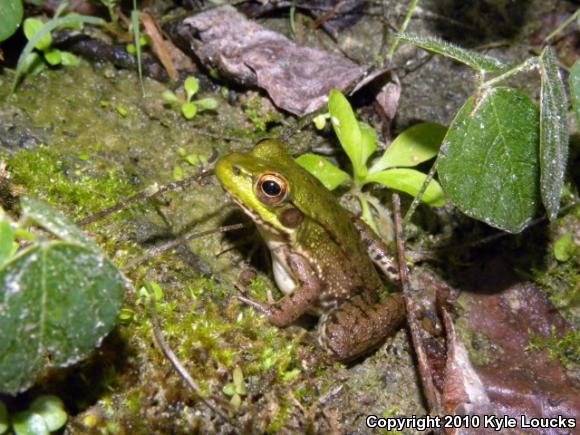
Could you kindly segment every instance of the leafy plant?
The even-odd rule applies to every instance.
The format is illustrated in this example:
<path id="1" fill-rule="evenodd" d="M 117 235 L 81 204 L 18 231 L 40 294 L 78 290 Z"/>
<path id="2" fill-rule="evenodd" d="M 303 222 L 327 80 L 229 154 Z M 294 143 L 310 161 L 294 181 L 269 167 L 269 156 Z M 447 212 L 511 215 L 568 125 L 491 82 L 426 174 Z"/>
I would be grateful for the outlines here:
<path id="1" fill-rule="evenodd" d="M 498 228 L 514 233 L 521 232 L 538 212 L 538 204 L 542 202 L 551 221 L 558 215 L 568 153 L 568 134 L 566 118 L 567 102 L 552 47 L 546 47 L 538 57 L 532 57 L 515 67 L 511 67 L 492 57 L 467 50 L 437 39 L 408 34 L 398 34 L 400 40 L 460 62 L 475 70 L 480 75 L 480 86 L 458 113 L 449 128 L 431 174 L 437 167 L 442 186 L 449 200 L 464 213 Z M 506 79 L 527 70 L 538 70 L 540 74 L 541 93 L 539 113 L 536 105 L 523 93 L 515 89 L 497 86 Z M 495 78 L 485 81 L 486 75 L 500 73 Z M 574 99 L 575 87 L 571 86 Z"/>
<path id="2" fill-rule="evenodd" d="M 212 110 L 217 108 L 217 101 L 213 98 L 207 98 L 196 100 L 192 100 L 193 96 L 199 91 L 199 82 L 195 77 L 191 76 L 184 81 L 183 87 L 185 94 L 185 98 L 180 97 L 175 93 L 169 90 L 167 90 L 162 93 L 162 97 L 164 100 L 172 105 L 180 105 L 181 112 L 184 117 L 189 120 L 194 118 L 198 112 L 205 110 Z"/>
<path id="3" fill-rule="evenodd" d="M 2 0 L 0 10 L 0 42 L 5 40 L 14 34 L 22 22 L 23 14 L 23 7 L 22 0 Z"/>
<path id="4" fill-rule="evenodd" d="M 54 18 L 44 23 L 38 23 L 39 20 L 33 18 L 25 20 L 25 33 L 29 41 L 25 46 L 19 57 L 16 68 L 16 72 L 12 86 L 12 91 L 15 91 L 20 81 L 24 75 L 39 72 L 39 68 L 43 68 L 43 61 L 40 57 L 39 53 L 34 51 L 36 49 L 40 51 L 47 63 L 56 65 L 69 63 L 74 65 L 76 57 L 70 53 L 59 51 L 51 50 L 52 40 L 50 32 L 56 28 L 65 27 L 77 27 L 85 24 L 102 25 L 107 24 L 100 18 L 80 15 L 75 13 L 62 17 L 57 16 L 63 11 L 62 3 Z M 28 34 L 26 29 L 28 25 Z M 27 20 L 30 24 L 26 24 Z"/>
<path id="5" fill-rule="evenodd" d="M 80 61 L 74 54 L 64 51 L 52 47 L 52 37 L 50 33 L 46 33 L 36 44 L 34 47 L 37 51 L 32 52 L 29 58 L 29 62 L 28 73 L 34 75 L 45 69 L 47 65 L 54 66 L 60 65 L 67 66 L 77 66 Z M 26 38 L 30 41 L 38 32 L 42 28 L 44 24 L 39 18 L 26 18 L 23 27 Z M 42 54 L 43 62 L 39 53 Z"/>
<path id="6" fill-rule="evenodd" d="M 223 389 L 224 394 L 231 397 L 231 401 L 230 402 L 236 409 L 240 407 L 242 400 L 241 396 L 247 395 L 244 382 L 243 373 L 240 367 L 235 367 L 233 371 L 233 382 L 225 385 Z"/>
<path id="7" fill-rule="evenodd" d="M 296 161 L 315 176 L 331 191 L 346 182 L 351 183 L 351 192 L 359 200 L 364 220 L 376 229 L 371 207 L 378 209 L 379 205 L 362 190 L 367 185 L 375 183 L 413 195 L 417 195 L 426 178 L 426 174 L 411 168 L 436 156 L 438 149 L 447 129 L 439 124 L 425 123 L 416 125 L 401 133 L 380 157 L 376 158 L 367 168 L 367 162 L 377 149 L 378 141 L 375 130 L 369 125 L 358 121 L 347 99 L 338 90 L 332 90 L 329 97 L 328 108 L 332 125 L 342 147 L 350 159 L 354 171 L 352 177 L 334 165 L 322 156 L 310 153 L 299 156 Z M 429 185 L 421 199 L 432 206 L 441 206 L 445 204 L 442 189 L 434 179 Z"/>
<path id="8" fill-rule="evenodd" d="M 28 408 L 15 414 L 10 416 L 6 407 L 2 401 L 0 401 L 0 434 L 4 433 L 11 427 L 16 435 L 42 435 L 57 431 L 63 427 L 67 420 L 68 416 L 63 403 L 57 396 L 51 395 L 41 395 L 34 399 Z"/>
<path id="9" fill-rule="evenodd" d="M 2 255 L 0 266 L 0 328 L 3 337 L 0 341 L 0 392 L 14 394 L 25 390 L 31 386 L 40 372 L 45 368 L 69 366 L 86 357 L 100 342 L 115 324 L 122 304 L 124 280 L 121 274 L 103 254 L 96 245 L 62 215 L 38 200 L 28 198 L 21 201 L 22 217 L 18 222 L 13 222 L 0 208 L 0 251 Z M 33 227 L 42 228 L 45 232 L 32 231 Z M 15 251 L 15 242 L 19 248 Z"/>
<path id="10" fill-rule="evenodd" d="M 112 23 L 116 25 L 118 22 L 118 13 L 117 15 L 116 9 L 118 5 L 118 1 L 116 0 L 101 0 L 101 2 L 107 9 Z"/>

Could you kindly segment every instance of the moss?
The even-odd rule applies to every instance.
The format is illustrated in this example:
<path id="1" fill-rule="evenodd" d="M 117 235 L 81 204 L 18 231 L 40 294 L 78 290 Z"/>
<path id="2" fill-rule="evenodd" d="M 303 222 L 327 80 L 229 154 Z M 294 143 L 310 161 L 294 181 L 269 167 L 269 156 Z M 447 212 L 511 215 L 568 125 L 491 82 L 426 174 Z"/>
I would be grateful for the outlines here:
<path id="1" fill-rule="evenodd" d="M 268 127 L 275 123 L 280 123 L 283 119 L 282 115 L 277 111 L 274 108 L 270 102 L 257 94 L 254 94 L 245 101 L 245 108 L 244 113 L 253 125 L 252 131 L 265 132 L 267 131 Z"/>
<path id="2" fill-rule="evenodd" d="M 483 366 L 489 364 L 492 360 L 494 356 L 503 351 L 495 342 L 485 335 L 468 326 L 468 316 L 460 316 L 456 321 L 456 330 L 459 337 L 460 341 L 465 347 L 469 355 L 470 360 L 474 366 Z M 470 312 L 469 297 L 462 294 L 458 300 L 458 308 L 462 311 Z"/>
<path id="3" fill-rule="evenodd" d="M 279 408 L 273 420 L 267 428 L 267 433 L 276 433 L 280 431 L 288 421 L 290 416 L 290 409 L 289 400 L 285 397 L 281 397 L 279 403 L 278 401 Z"/>
<path id="4" fill-rule="evenodd" d="M 553 327 L 549 335 L 545 337 L 533 334 L 530 338 L 530 342 L 526 348 L 526 351 L 530 352 L 547 349 L 549 358 L 553 360 L 558 360 L 562 365 L 567 366 L 573 364 L 580 365 L 580 330 L 573 330 L 561 336 Z"/>
<path id="5" fill-rule="evenodd" d="M 42 146 L 34 152 L 22 151 L 7 159 L 8 169 L 14 183 L 24 186 L 28 195 L 38 196 L 57 208 L 65 206 L 70 217 L 76 219 L 105 208 L 117 202 L 134 190 L 116 170 L 110 168 L 110 162 L 96 160 L 90 163 L 79 156 L 66 156 L 54 149 Z"/>

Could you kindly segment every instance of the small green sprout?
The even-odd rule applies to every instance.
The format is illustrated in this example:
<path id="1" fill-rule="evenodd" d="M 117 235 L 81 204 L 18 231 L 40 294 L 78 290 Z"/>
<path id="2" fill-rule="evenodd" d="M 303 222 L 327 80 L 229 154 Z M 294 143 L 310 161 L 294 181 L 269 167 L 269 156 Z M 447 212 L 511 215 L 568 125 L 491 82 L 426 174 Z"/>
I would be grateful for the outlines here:
<path id="1" fill-rule="evenodd" d="M 154 296 L 156 301 L 158 302 L 162 301 L 164 297 L 164 293 L 162 288 L 157 282 L 153 281 L 145 281 L 141 287 L 139 287 L 137 304 L 142 304 L 144 305 L 148 303 L 151 294 Z"/>
<path id="2" fill-rule="evenodd" d="M 186 119 L 191 120 L 196 116 L 198 112 L 206 110 L 213 110 L 217 108 L 218 102 L 213 98 L 207 98 L 196 100 L 192 100 L 193 96 L 199 91 L 199 82 L 195 77 L 191 76 L 184 81 L 183 87 L 185 94 L 185 98 L 180 98 L 177 94 L 170 90 L 167 90 L 162 93 L 162 98 L 171 105 L 175 105 L 180 104 L 181 113 Z"/>
<path id="3" fill-rule="evenodd" d="M 25 66 L 25 71 L 32 75 L 36 75 L 49 66 L 55 66 L 59 65 L 68 66 L 77 66 L 80 62 L 79 58 L 70 52 L 62 51 L 52 47 L 53 40 L 49 31 L 39 40 L 34 47 L 36 51 L 32 51 L 24 60 Z M 24 33 L 29 42 L 36 35 L 45 24 L 39 18 L 28 18 L 24 20 L 23 27 Z"/>
<path id="4" fill-rule="evenodd" d="M 330 119 L 330 114 L 327 112 L 320 114 L 313 118 L 313 122 L 317 130 L 322 130 L 325 128 L 327 120 Z"/>
<path id="5" fill-rule="evenodd" d="M 57 396 L 51 395 L 42 395 L 34 399 L 29 408 L 13 415 L 9 418 L 8 411 L 4 403 L 0 401 L 0 434 L 6 433 L 11 423 L 13 431 L 16 435 L 33 434 L 47 434 L 57 431 L 63 427 L 68 419 L 68 415 L 61 400 Z"/>
<path id="6" fill-rule="evenodd" d="M 565 262 L 569 260 L 573 256 L 576 246 L 573 237 L 571 233 L 566 233 L 555 242 L 553 250 L 555 258 L 560 262 Z"/>
<path id="7" fill-rule="evenodd" d="M 231 397 L 230 401 L 233 406 L 237 409 L 241 404 L 242 398 L 240 397 L 246 395 L 246 391 L 244 382 L 243 373 L 240 367 L 235 367 L 232 374 L 233 382 L 225 385 L 222 390 L 224 394 Z"/>
<path id="8" fill-rule="evenodd" d="M 410 168 L 435 157 L 446 132 L 446 127 L 432 123 L 424 123 L 413 126 L 400 134 L 391 144 L 381 156 L 374 160 L 367 167 L 367 162 L 376 150 L 378 143 L 376 132 L 370 125 L 357 120 L 350 104 L 343 94 L 336 90 L 331 90 L 328 103 L 329 113 L 317 116 L 314 121 L 317 128 L 324 128 L 325 121 L 329 118 L 342 147 L 352 163 L 353 172 L 352 176 L 342 170 L 320 155 L 309 153 L 299 156 L 296 161 L 316 177 L 331 191 L 348 182 L 351 186 L 351 192 L 359 201 L 364 220 L 376 230 L 371 207 L 379 211 L 379 203 L 362 190 L 366 185 L 375 183 L 416 196 L 419 192 L 427 175 Z M 429 184 L 421 200 L 432 206 L 443 206 L 445 202 L 442 189 L 434 179 Z"/>
<path id="9" fill-rule="evenodd" d="M 146 35 L 141 35 L 139 39 L 139 43 L 140 47 L 144 47 L 150 44 L 150 40 L 148 36 Z M 131 43 L 127 44 L 126 49 L 129 54 L 131 54 L 135 55 L 137 50 L 136 51 L 136 46 L 134 43 Z"/>

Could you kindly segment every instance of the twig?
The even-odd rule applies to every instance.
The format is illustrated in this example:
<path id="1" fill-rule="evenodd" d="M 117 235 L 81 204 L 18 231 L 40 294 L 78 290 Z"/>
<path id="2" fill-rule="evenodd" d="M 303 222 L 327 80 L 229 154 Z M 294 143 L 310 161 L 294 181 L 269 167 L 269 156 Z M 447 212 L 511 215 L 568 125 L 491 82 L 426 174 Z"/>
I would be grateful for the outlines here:
<path id="1" fill-rule="evenodd" d="M 218 407 L 212 404 L 202 393 L 199 387 L 164 340 L 156 308 L 156 302 L 155 297 L 151 294 L 149 303 L 151 322 L 155 340 L 165 356 L 167 357 L 175 369 L 186 383 L 192 392 L 197 395 L 206 406 L 234 427 L 237 428 L 239 427 Z"/>
<path id="2" fill-rule="evenodd" d="M 95 213 L 84 218 L 75 223 L 81 227 L 102 219 L 110 215 L 122 210 L 135 203 L 140 202 L 170 190 L 186 187 L 193 183 L 214 174 L 213 170 L 208 170 L 187 178 L 183 180 L 166 184 L 160 187 L 146 189 L 108 208 Z"/>
<path id="3" fill-rule="evenodd" d="M 559 26 L 547 36 L 544 40 L 544 45 L 547 45 L 551 40 L 552 39 L 558 35 L 569 25 L 575 20 L 580 17 L 580 9 L 577 9 L 575 13 L 574 13 L 569 17 Z"/>
<path id="4" fill-rule="evenodd" d="M 409 327 L 411 334 L 414 349 L 417 356 L 419 371 L 424 393 L 430 410 L 433 413 L 439 414 L 440 408 L 439 400 L 436 388 L 433 381 L 433 375 L 423 343 L 418 325 L 417 313 L 419 309 L 416 305 L 415 301 L 416 295 L 416 290 L 411 287 L 406 260 L 400 205 L 400 198 L 398 194 L 393 194 L 393 205 L 398 259 L 400 277 L 406 309 Z"/>
<path id="5" fill-rule="evenodd" d="M 197 233 L 193 233 L 153 248 L 143 255 L 127 264 L 123 269 L 124 274 L 128 272 L 149 259 L 161 253 L 176 247 L 184 242 L 216 233 L 222 233 L 245 228 L 244 224 L 239 223 L 220 227 L 210 230 Z"/>

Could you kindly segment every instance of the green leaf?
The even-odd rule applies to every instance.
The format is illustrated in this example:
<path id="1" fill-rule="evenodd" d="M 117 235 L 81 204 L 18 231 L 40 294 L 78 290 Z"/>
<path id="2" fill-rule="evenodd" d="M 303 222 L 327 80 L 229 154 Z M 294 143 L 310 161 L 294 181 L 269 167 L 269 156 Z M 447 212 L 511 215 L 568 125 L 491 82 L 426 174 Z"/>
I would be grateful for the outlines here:
<path id="1" fill-rule="evenodd" d="M 187 102 L 190 102 L 192 97 L 198 92 L 199 88 L 199 82 L 195 77 L 191 76 L 188 76 L 184 82 L 184 88 L 186 92 L 187 100 Z"/>
<path id="2" fill-rule="evenodd" d="M 0 270 L 0 330 L 4 334 L 0 344 L 0 392 L 14 394 L 23 391 L 33 384 L 39 372 L 46 367 L 62 367 L 69 366 L 86 357 L 115 325 L 122 304 L 123 294 L 123 278 L 116 268 L 103 256 L 83 246 L 61 242 L 46 242 L 31 247 L 15 257 Z"/>
<path id="3" fill-rule="evenodd" d="M 225 395 L 230 396 L 234 396 L 232 395 L 236 394 L 236 386 L 232 383 L 230 383 L 223 386 L 222 391 Z"/>
<path id="4" fill-rule="evenodd" d="M 38 34 L 45 24 L 39 19 L 35 18 L 28 18 L 24 20 L 23 26 L 23 30 L 26 37 L 29 41 L 32 41 L 34 37 Z M 33 47 L 41 51 L 47 50 L 52 44 L 52 37 L 50 32 L 45 32 L 38 40 Z"/>
<path id="5" fill-rule="evenodd" d="M 479 72 L 491 72 L 496 73 L 504 71 L 509 68 L 505 63 L 500 60 L 493 57 L 459 47 L 448 42 L 432 37 L 427 37 L 415 34 L 405 33 L 395 35 L 402 41 L 406 42 L 431 52 L 442 55 L 464 64 Z"/>
<path id="6" fill-rule="evenodd" d="M 467 215 L 485 222 L 492 226 L 514 233 L 521 231 L 534 216 L 538 208 L 539 200 L 538 124 L 539 120 L 537 108 L 524 93 L 508 88 L 493 88 L 467 100 L 450 126 L 440 151 L 438 167 L 441 184 L 450 201 Z"/>
<path id="7" fill-rule="evenodd" d="M 561 237 L 555 242 L 554 247 L 554 255 L 557 260 L 561 262 L 566 262 L 571 258 L 575 248 L 575 244 L 573 239 L 572 234 L 568 233 Z"/>
<path id="8" fill-rule="evenodd" d="M 217 108 L 218 107 L 218 103 L 216 99 L 212 98 L 205 98 L 203 99 L 195 100 L 195 105 L 201 110 L 213 110 Z"/>
<path id="9" fill-rule="evenodd" d="M 413 169 L 401 168 L 395 169 L 389 169 L 368 175 L 365 180 L 365 184 L 372 182 L 376 182 L 385 186 L 391 189 L 399 190 L 416 197 L 426 179 L 426 174 Z M 432 180 L 425 191 L 421 200 L 426 203 L 433 206 L 441 206 L 445 205 L 445 198 L 441 187 L 436 180 Z"/>
<path id="10" fill-rule="evenodd" d="M 555 220 L 558 214 L 568 155 L 568 144 L 567 105 L 564 88 L 558 69 L 556 56 L 552 47 L 548 46 L 544 50 L 540 59 L 541 84 L 540 105 L 540 152 L 541 186 L 542 201 L 547 211 L 548 216 L 551 221 Z"/>
<path id="11" fill-rule="evenodd" d="M 27 60 L 37 44 L 48 34 L 57 27 L 64 27 L 72 25 L 90 24 L 97 25 L 105 25 L 106 23 L 103 19 L 90 16 L 84 16 L 74 13 L 72 13 L 64 17 L 60 17 L 49 21 L 43 25 L 29 42 L 25 46 L 20 55 L 17 63 L 16 72 L 12 86 L 12 90 L 14 92 L 23 74 L 29 71 L 25 68 Z"/>
<path id="12" fill-rule="evenodd" d="M 436 156 L 447 130 L 447 128 L 439 124 L 433 123 L 419 123 L 407 129 L 397 136 L 384 153 L 373 165 L 369 171 L 372 173 L 381 171 L 388 168 L 397 167 L 413 167 Z"/>
<path id="13" fill-rule="evenodd" d="M 326 121 L 328 118 L 328 113 L 318 114 L 313 120 L 314 125 L 315 124 L 316 129 L 320 130 L 324 129 L 326 125 Z"/>
<path id="14" fill-rule="evenodd" d="M 36 224 L 66 242 L 79 244 L 96 252 L 100 252 L 99 248 L 77 227 L 63 215 L 53 209 L 45 203 L 37 199 L 26 197 L 21 200 L 22 210 L 27 219 L 31 220 Z"/>
<path id="15" fill-rule="evenodd" d="M 197 107 L 194 103 L 190 102 L 185 102 L 187 103 L 182 104 L 181 109 L 182 114 L 185 118 L 189 120 L 194 118 L 196 116 L 197 112 Z"/>
<path id="16" fill-rule="evenodd" d="M 235 392 L 239 395 L 245 395 L 246 393 L 245 385 L 243 375 L 243 373 L 240 367 L 235 367 L 233 373 L 233 382 L 235 386 Z"/>
<path id="17" fill-rule="evenodd" d="M 72 53 L 65 51 L 61 51 L 61 64 L 65 66 L 77 66 L 80 64 L 80 60 L 77 56 Z"/>
<path id="18" fill-rule="evenodd" d="M 36 74 L 46 67 L 45 63 L 43 61 L 37 52 L 31 52 L 26 58 L 22 60 L 22 65 L 21 65 L 23 73 L 28 73 L 32 75 Z"/>
<path id="19" fill-rule="evenodd" d="M 55 66 L 61 64 L 62 57 L 61 56 L 61 51 L 57 49 L 52 49 L 52 48 L 44 52 L 44 57 L 47 62 L 52 66 Z"/>
<path id="20" fill-rule="evenodd" d="M 363 160 L 362 144 L 362 135 L 357 121 L 351 106 L 347 99 L 340 91 L 333 89 L 330 93 L 328 105 L 332 125 L 337 136 L 342 146 L 349 158 L 353 166 L 354 175 L 356 180 L 361 180 L 360 174 L 366 170 Z"/>
<path id="21" fill-rule="evenodd" d="M 131 12 L 131 27 L 133 34 L 133 40 L 136 52 L 137 64 L 137 68 L 139 79 L 140 84 L 142 89 L 142 93 L 144 93 L 143 83 L 142 60 L 142 48 L 139 43 L 141 35 L 140 34 L 140 11 L 136 9 L 136 0 L 133 1 L 134 8 Z"/>
<path id="22" fill-rule="evenodd" d="M 163 100 L 171 104 L 178 103 L 179 101 L 179 99 L 175 93 L 170 90 L 165 90 L 161 95 Z"/>
<path id="23" fill-rule="evenodd" d="M 23 17 L 23 9 L 22 0 L 0 0 L 0 42 L 5 40 L 14 34 L 20 25 Z"/>
<path id="24" fill-rule="evenodd" d="M 16 435 L 49 435 L 49 431 L 43 418 L 39 415 L 30 411 L 24 411 L 16 414 L 13 418 L 13 428 Z"/>
<path id="25" fill-rule="evenodd" d="M 570 71 L 569 80 L 570 91 L 572 103 L 576 116 L 576 122 L 579 127 L 580 125 L 580 58 L 574 64 Z"/>
<path id="26" fill-rule="evenodd" d="M 322 156 L 310 153 L 306 153 L 296 158 L 296 162 L 313 175 L 329 190 L 333 190 L 350 179 L 350 176 L 345 172 L 335 166 Z"/>
<path id="27" fill-rule="evenodd" d="M 378 144 L 378 140 L 376 132 L 373 127 L 368 124 L 363 122 L 359 122 L 359 127 L 361 134 L 361 154 L 362 162 L 365 167 L 364 172 L 366 176 L 366 163 L 369 157 L 374 153 L 376 149 Z"/>
<path id="28" fill-rule="evenodd" d="M 0 267 L 9 259 L 12 254 L 13 250 L 14 242 L 14 232 L 12 228 L 9 220 L 4 216 L 0 214 Z M 0 430 L 0 434 L 2 433 Z"/>
<path id="29" fill-rule="evenodd" d="M 6 406 L 2 400 L 0 400 L 0 435 L 5 433 L 8 429 L 10 425 L 8 411 L 6 407 Z"/>
<path id="30" fill-rule="evenodd" d="M 29 409 L 43 418 L 49 431 L 53 432 L 63 427 L 67 420 L 68 416 L 65 410 L 63 401 L 55 395 L 40 395 L 31 404 Z"/>
<path id="31" fill-rule="evenodd" d="M 183 180 L 185 175 L 184 172 L 183 168 L 179 165 L 178 165 L 174 167 L 172 172 L 172 176 L 175 181 L 179 181 Z"/>

